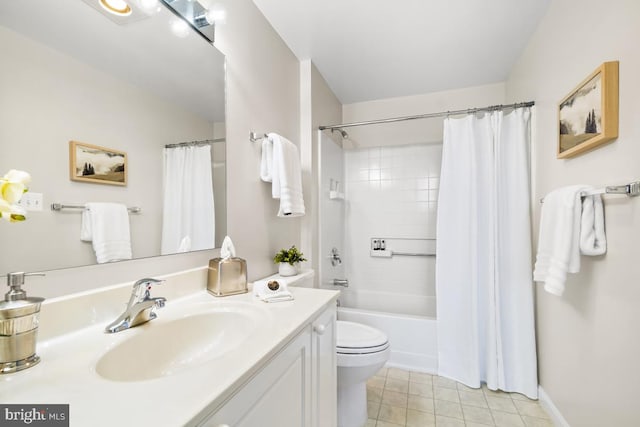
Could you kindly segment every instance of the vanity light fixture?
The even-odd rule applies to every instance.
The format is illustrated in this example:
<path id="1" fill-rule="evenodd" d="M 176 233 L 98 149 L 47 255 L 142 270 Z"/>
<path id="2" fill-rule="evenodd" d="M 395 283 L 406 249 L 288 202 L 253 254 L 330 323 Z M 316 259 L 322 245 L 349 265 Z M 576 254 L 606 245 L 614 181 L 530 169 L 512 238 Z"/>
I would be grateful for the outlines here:
<path id="1" fill-rule="evenodd" d="M 132 11 L 131 7 L 123 0 L 99 0 L 99 4 L 103 9 L 112 14 L 120 16 L 127 16 L 131 15 Z"/>

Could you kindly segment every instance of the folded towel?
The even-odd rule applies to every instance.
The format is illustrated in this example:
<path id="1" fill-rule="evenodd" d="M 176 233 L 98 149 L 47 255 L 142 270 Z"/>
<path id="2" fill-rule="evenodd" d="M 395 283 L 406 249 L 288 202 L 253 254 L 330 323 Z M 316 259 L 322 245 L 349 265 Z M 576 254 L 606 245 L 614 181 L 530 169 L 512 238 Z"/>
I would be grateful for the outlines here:
<path id="1" fill-rule="evenodd" d="M 103 263 L 131 259 L 132 257 L 130 234 L 129 217 L 126 205 L 115 203 L 86 203 L 82 218 L 81 237 L 82 240 L 92 242 L 96 257 L 98 263 Z"/>
<path id="2" fill-rule="evenodd" d="M 580 235 L 580 249 L 582 254 L 590 256 L 603 255 L 606 251 L 606 238 L 604 224 L 603 203 L 600 195 L 591 195 L 583 198 L 582 207 L 582 213 Z"/>
<path id="3" fill-rule="evenodd" d="M 263 147 L 261 167 L 261 178 L 266 182 L 272 181 L 272 197 L 280 200 L 280 204 L 278 214 L 279 217 L 290 217 L 301 216 L 305 214 L 305 210 L 302 187 L 302 178 L 299 151 L 296 146 L 286 138 L 271 132 L 268 136 L 268 142 L 263 141 Z M 267 160 L 271 157 L 271 163 Z"/>
<path id="4" fill-rule="evenodd" d="M 567 273 L 577 273 L 580 269 L 580 247 L 582 212 L 581 192 L 592 188 L 584 185 L 575 185 L 561 188 L 553 191 L 544 197 L 544 202 L 541 215 L 538 248 L 534 272 L 534 281 L 544 282 L 544 288 L 547 292 L 560 296 L 564 292 Z"/>
<path id="5" fill-rule="evenodd" d="M 279 278 L 280 279 L 265 279 L 254 282 L 253 287 L 253 295 L 265 302 L 272 302 L 289 301 L 294 299 L 290 291 L 288 291 L 286 281 Z"/>

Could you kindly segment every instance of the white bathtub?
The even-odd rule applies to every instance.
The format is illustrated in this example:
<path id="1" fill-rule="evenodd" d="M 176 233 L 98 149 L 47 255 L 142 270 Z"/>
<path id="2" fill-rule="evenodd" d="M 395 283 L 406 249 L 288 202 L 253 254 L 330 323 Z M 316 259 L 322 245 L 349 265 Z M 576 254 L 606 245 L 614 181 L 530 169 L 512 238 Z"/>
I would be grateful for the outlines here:
<path id="1" fill-rule="evenodd" d="M 387 366 L 422 372 L 437 374 L 437 337 L 436 318 L 432 317 L 398 314 L 343 307 L 338 307 L 338 320 L 354 321 L 374 327 L 384 332 L 388 337 L 391 349 L 391 355 Z"/>

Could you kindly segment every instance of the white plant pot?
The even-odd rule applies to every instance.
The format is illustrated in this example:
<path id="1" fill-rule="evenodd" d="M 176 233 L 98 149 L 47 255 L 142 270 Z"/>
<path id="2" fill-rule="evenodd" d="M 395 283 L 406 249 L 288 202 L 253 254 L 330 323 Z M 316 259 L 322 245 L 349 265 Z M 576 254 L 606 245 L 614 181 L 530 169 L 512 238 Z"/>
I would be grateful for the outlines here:
<path id="1" fill-rule="evenodd" d="M 296 265 L 292 265 L 288 263 L 279 263 L 279 275 L 284 277 L 289 276 L 293 276 L 297 274 L 298 274 L 298 269 Z"/>

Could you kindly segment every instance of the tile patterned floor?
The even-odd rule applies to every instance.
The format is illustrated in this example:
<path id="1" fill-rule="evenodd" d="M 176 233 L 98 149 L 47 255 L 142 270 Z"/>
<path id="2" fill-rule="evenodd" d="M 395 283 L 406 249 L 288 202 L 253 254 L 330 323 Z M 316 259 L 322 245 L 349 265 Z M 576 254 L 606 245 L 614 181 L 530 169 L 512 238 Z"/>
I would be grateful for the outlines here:
<path id="1" fill-rule="evenodd" d="M 407 371 L 394 368 L 384 368 L 367 382 L 368 412 L 369 418 L 365 427 L 459 427 L 484 427 L 488 426 L 507 427 L 553 427 L 554 425 L 538 402 L 516 393 L 508 393 L 491 391 L 484 386 L 480 389 L 473 389 L 449 379 L 428 374 Z"/>

